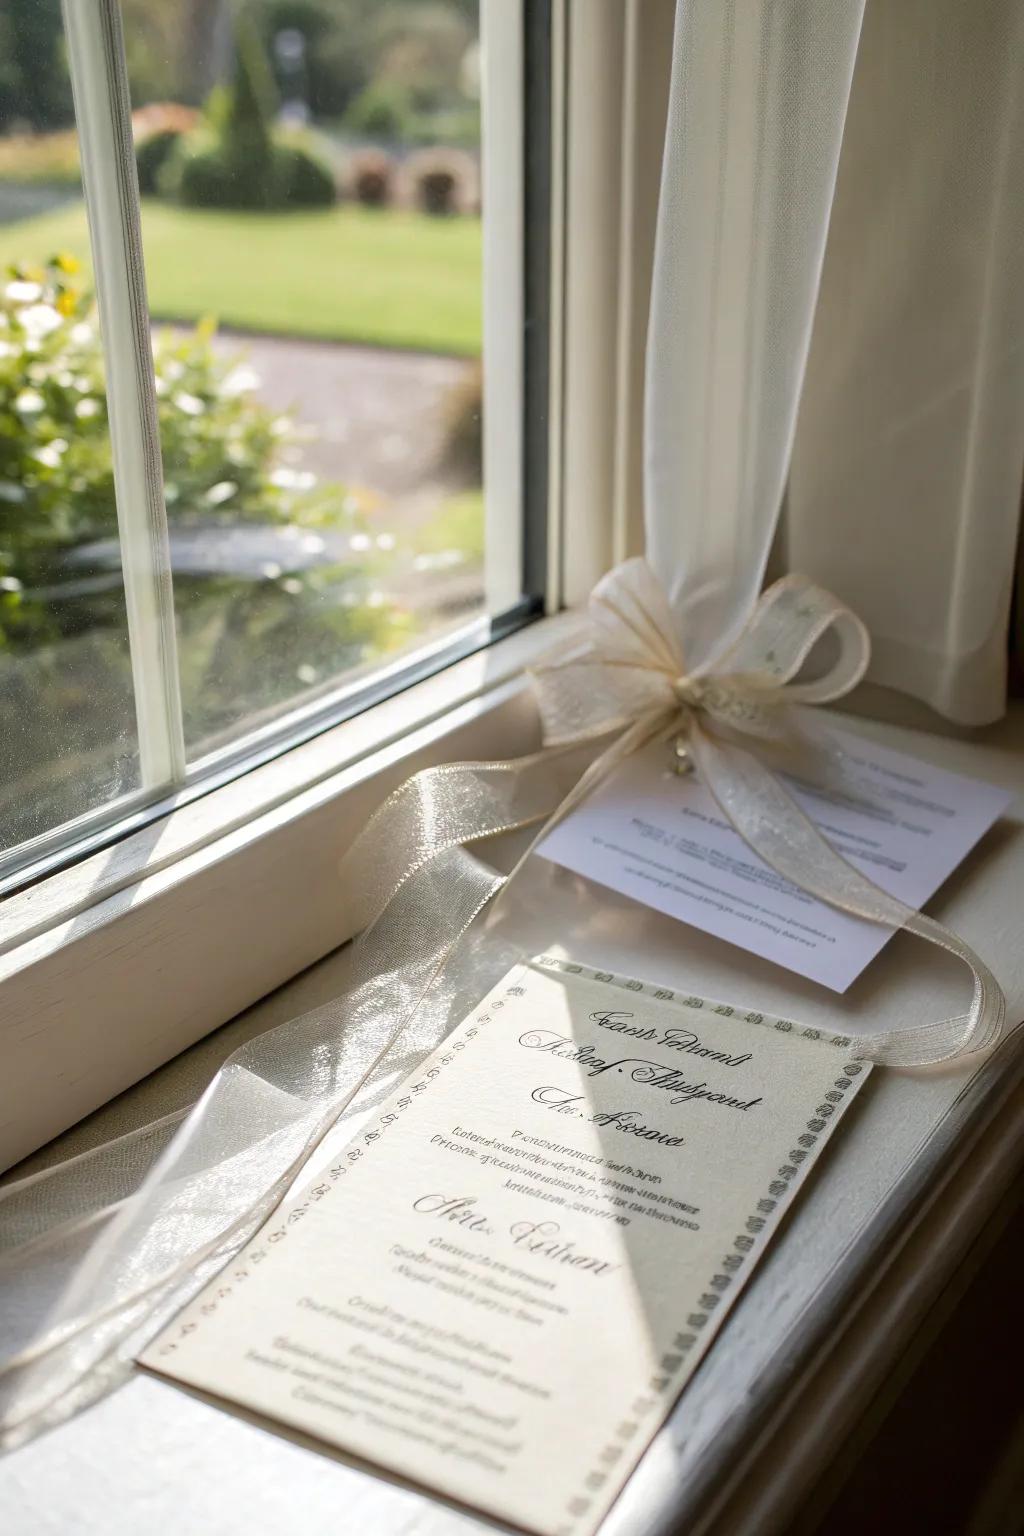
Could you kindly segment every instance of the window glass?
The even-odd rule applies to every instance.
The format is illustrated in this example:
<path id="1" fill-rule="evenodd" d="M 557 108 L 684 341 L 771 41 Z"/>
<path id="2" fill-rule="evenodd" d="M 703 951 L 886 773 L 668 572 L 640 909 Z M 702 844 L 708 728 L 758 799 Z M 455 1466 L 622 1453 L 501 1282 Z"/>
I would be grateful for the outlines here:
<path id="1" fill-rule="evenodd" d="M 480 141 L 477 1 L 255 0 L 237 7 L 210 0 L 184 6 L 124 0 L 123 10 L 143 208 L 143 242 L 151 309 L 187 750 L 191 759 L 288 707 L 477 615 L 483 608 Z"/>
<path id="2" fill-rule="evenodd" d="M 411 658 L 520 598 L 522 334 L 520 169 L 524 116 L 515 61 L 503 59 L 498 89 L 485 93 L 478 0 L 119 0 L 122 39 L 71 11 L 66 35 L 59 0 L 0 7 L 0 779 L 5 807 L 0 835 L 0 885 L 14 868 L 68 847 L 83 831 L 200 787 L 219 756 L 242 762 L 309 727 L 291 712 L 327 710 Z M 145 455 L 146 390 L 137 388 L 138 311 L 129 260 L 136 231 L 115 147 L 129 114 L 141 203 L 142 242 L 161 465 Z M 482 121 L 486 120 L 495 205 L 488 214 L 489 352 L 498 435 L 485 572 Z M 522 11 L 492 9 L 508 55 L 518 50 Z M 95 294 L 101 288 L 113 338 L 105 360 Z M 81 160 L 97 225 L 91 242 Z M 173 622 L 163 575 L 167 556 L 173 579 Z M 167 544 L 160 521 L 158 484 L 166 506 Z M 116 387 L 109 414 L 104 371 Z"/>
<path id="3" fill-rule="evenodd" d="M 122 0 L 122 14 L 132 102 L 174 586 L 185 739 L 191 758 L 291 704 L 482 612 L 483 566 L 479 21 L 477 0 L 252 0 L 237 6 L 224 0 Z M 2 147 L 0 253 L 6 265 L 39 273 L 57 251 L 75 265 L 84 309 L 91 284 L 89 236 L 77 173 L 70 90 L 62 54 L 59 5 L 42 2 L 15 15 L 22 49 L 19 102 L 9 90 Z M 69 468 L 61 514 L 40 503 L 30 514 L 48 547 L 60 523 L 60 572 L 117 590 L 120 559 L 108 484 L 101 517 L 84 518 Z M 9 368 L 20 393 L 28 360 L 21 356 Z M 35 45 L 51 60 L 41 72 Z"/>
<path id="4" fill-rule="evenodd" d="M 36 1 L 0 11 L 0 347 L 0 867 L 10 849 L 119 800 L 140 787 L 139 757 L 101 344 L 88 267 L 88 240 L 78 166 L 78 146 L 58 2 Z"/>

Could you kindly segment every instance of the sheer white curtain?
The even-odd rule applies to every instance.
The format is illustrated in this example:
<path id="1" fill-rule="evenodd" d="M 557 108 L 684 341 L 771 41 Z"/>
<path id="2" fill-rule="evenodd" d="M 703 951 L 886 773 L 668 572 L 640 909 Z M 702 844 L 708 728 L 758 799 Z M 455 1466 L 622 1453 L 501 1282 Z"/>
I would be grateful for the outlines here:
<path id="1" fill-rule="evenodd" d="M 953 720 L 972 725 L 996 718 L 1004 708 L 1008 617 L 1020 520 L 1024 432 L 1024 8 L 1020 0 L 866 0 L 678 0 L 648 349 L 645 426 L 647 551 L 671 595 L 692 667 L 722 647 L 760 588 L 789 474 L 781 555 L 786 564 L 831 588 L 863 617 L 873 635 L 872 679 L 920 698 Z"/>
<path id="2" fill-rule="evenodd" d="M 1008 618 L 1019 522 L 1024 444 L 1024 11 L 1021 0 L 868 0 L 853 86 L 790 481 L 786 547 L 787 563 L 826 584 L 858 611 L 873 633 L 873 679 L 916 696 L 955 721 L 973 725 L 995 719 L 1004 709 Z"/>
<path id="3" fill-rule="evenodd" d="M 864 0 L 678 0 L 649 326 L 645 413 L 646 530 L 648 558 L 669 592 L 691 669 L 707 661 L 746 615 L 759 589 L 781 502 L 810 335 Z"/>

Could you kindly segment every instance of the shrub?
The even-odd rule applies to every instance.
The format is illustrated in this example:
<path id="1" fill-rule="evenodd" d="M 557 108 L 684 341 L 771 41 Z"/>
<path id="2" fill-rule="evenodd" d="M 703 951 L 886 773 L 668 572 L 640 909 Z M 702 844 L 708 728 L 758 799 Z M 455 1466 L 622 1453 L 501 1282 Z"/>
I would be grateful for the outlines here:
<path id="1" fill-rule="evenodd" d="M 112 483 L 101 355 L 96 329 L 85 317 L 85 305 L 74 284 L 79 264 L 71 257 L 59 256 L 44 269 L 27 266 L 13 267 L 0 300 L 4 344 L 0 351 L 0 535 L 6 598 L 1 624 L 5 643 L 25 630 L 38 635 L 50 623 L 46 607 L 26 613 L 27 591 L 46 580 L 54 551 L 114 528 Z"/>
<path id="2" fill-rule="evenodd" d="M 216 91 L 207 106 L 208 125 L 173 145 L 156 177 L 157 189 L 191 207 L 260 210 L 331 205 L 336 195 L 332 170 L 312 147 L 293 138 L 275 139 L 270 129 L 275 89 L 259 39 L 252 27 L 241 26 L 237 36 L 237 59 L 234 83 L 230 92 Z"/>
<path id="3" fill-rule="evenodd" d="M 77 261 L 60 255 L 43 268 L 18 266 L 0 293 L 0 423 L 0 550 L 18 567 L 48 561 L 47 550 L 60 550 L 116 533 L 112 465 L 101 345 L 90 295 L 76 289 Z M 189 334 L 167 333 L 154 338 L 154 368 L 169 517 L 178 527 L 215 519 L 267 523 L 315 523 L 346 499 L 340 488 L 314 485 L 307 478 L 279 473 L 278 464 L 296 437 L 289 418 L 264 407 L 252 395 L 256 380 L 240 359 L 219 357 L 212 345 L 214 326 L 205 323 Z"/>
<path id="4" fill-rule="evenodd" d="M 325 160 L 308 147 L 299 143 L 282 143 L 275 146 L 274 173 L 281 205 L 288 207 L 318 207 L 332 205 L 336 199 L 334 175 Z"/>
<path id="5" fill-rule="evenodd" d="M 334 176 L 324 160 L 306 145 L 295 142 L 273 143 L 263 182 L 257 188 L 221 144 L 202 134 L 181 141 L 168 158 L 157 182 L 163 194 L 176 197 L 186 206 L 228 209 L 273 209 L 330 206 L 336 199 Z"/>
<path id="6" fill-rule="evenodd" d="M 243 16 L 235 31 L 236 62 L 234 81 L 219 147 L 226 165 L 233 175 L 240 201 L 236 206 L 258 207 L 272 206 L 274 149 L 270 127 L 276 103 L 273 79 L 258 35 L 252 22 Z"/>
<path id="7" fill-rule="evenodd" d="M 165 128 L 151 133 L 137 141 L 135 148 L 139 190 L 143 196 L 157 192 L 159 173 L 181 137 L 181 130 L 176 128 Z"/>
<path id="8" fill-rule="evenodd" d="M 231 91 L 217 94 L 210 106 L 211 131 L 201 129 L 180 142 L 157 178 L 159 189 L 190 207 L 264 210 L 277 205 L 273 143 L 269 124 L 273 106 L 273 85 L 259 41 L 251 26 L 240 26 L 236 38 L 236 69 Z"/>
<path id="9" fill-rule="evenodd" d="M 205 208 L 251 208 L 250 189 L 243 183 L 239 185 L 234 168 L 228 161 L 221 146 L 203 132 L 180 140 L 166 159 L 157 179 L 158 190 L 164 195 L 178 200 L 186 206 Z"/>
<path id="10" fill-rule="evenodd" d="M 73 796 L 75 755 L 121 752 L 109 737 L 109 716 L 94 700 L 124 699 L 130 723 L 131 677 L 125 635 L 125 604 L 117 566 L 117 518 L 102 353 L 91 300 L 75 288 L 76 263 L 60 256 L 43 269 L 18 268 L 0 292 L 0 666 L 0 739 L 10 746 L 11 779 L 53 764 L 44 792 L 54 797 L 46 814 L 29 795 L 23 808 L 25 835 L 34 815 L 66 814 Z M 273 566 L 243 577 L 226 557 L 208 574 L 179 574 L 174 581 L 182 682 L 190 741 L 228 728 L 243 714 L 276 706 L 310 683 L 389 648 L 404 632 L 399 614 L 371 592 L 375 556 L 348 554 L 315 565 Z M 350 494 L 282 464 L 297 436 L 289 420 L 256 401 L 252 371 L 214 353 L 211 328 L 161 337 L 153 345 L 168 521 L 172 532 L 255 525 L 346 535 L 365 532 L 368 521 Z M 88 653 L 88 687 L 77 686 L 74 663 Z M 60 740 L 67 756 L 54 759 L 53 742 Z"/>
<path id="11" fill-rule="evenodd" d="M 478 190 L 479 174 L 473 157 L 462 151 L 441 146 L 418 151 L 409 157 L 404 168 L 404 174 L 414 202 L 425 212 L 435 215 L 449 215 L 459 212 L 467 212 L 478 206 Z"/>
<path id="12" fill-rule="evenodd" d="M 346 167 L 345 184 L 349 194 L 364 206 L 378 208 L 386 206 L 394 199 L 395 174 L 393 161 L 385 152 L 373 149 L 365 149 L 350 154 Z"/>
<path id="13" fill-rule="evenodd" d="M 437 216 L 453 214 L 456 210 L 455 202 L 457 183 L 451 172 L 441 169 L 437 169 L 423 174 L 419 182 L 419 195 L 421 206 L 426 213 Z"/>

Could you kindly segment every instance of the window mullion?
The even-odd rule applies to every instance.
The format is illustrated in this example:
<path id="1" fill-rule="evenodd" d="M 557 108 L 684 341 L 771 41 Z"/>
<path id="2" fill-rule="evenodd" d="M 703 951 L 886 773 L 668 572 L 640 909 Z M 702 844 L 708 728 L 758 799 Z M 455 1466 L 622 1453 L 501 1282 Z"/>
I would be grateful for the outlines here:
<path id="1" fill-rule="evenodd" d="M 480 0 L 480 22 L 484 73 L 482 95 L 482 196 L 485 213 L 483 266 L 484 398 L 483 445 L 485 501 L 485 587 L 488 610 L 500 614 L 521 596 L 523 572 L 522 546 L 523 338 L 523 17 L 521 0 Z"/>
<path id="2" fill-rule="evenodd" d="M 567 11 L 565 136 L 565 193 L 562 408 L 562 598 L 570 606 L 584 601 L 595 583 L 613 563 L 618 321 L 620 298 L 620 254 L 623 90 L 626 11 L 623 6 L 572 0 Z"/>
<path id="3" fill-rule="evenodd" d="M 117 511 L 143 786 L 148 789 L 177 784 L 184 778 L 185 759 L 170 560 L 128 86 L 118 0 L 64 0 L 63 8 L 106 367 L 106 381 Z"/>

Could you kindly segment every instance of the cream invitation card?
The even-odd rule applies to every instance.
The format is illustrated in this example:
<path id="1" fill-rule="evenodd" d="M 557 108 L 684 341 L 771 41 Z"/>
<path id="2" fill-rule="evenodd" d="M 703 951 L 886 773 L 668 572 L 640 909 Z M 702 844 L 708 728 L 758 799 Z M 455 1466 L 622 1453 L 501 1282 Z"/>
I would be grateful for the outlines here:
<path id="1" fill-rule="evenodd" d="M 682 777 L 673 772 L 664 744 L 638 751 L 548 835 L 537 851 L 552 861 L 842 993 L 886 944 L 894 930 L 841 913 L 782 878 L 756 855 L 724 817 L 697 775 Z M 943 770 L 854 735 L 833 731 L 863 801 L 786 780 L 790 794 L 840 853 L 884 890 L 916 909 L 922 907 L 1015 797 L 1001 788 Z"/>
<path id="2" fill-rule="evenodd" d="M 283 1205 L 259 1234 L 146 1350 L 143 1365 L 267 1416 L 487 1514 L 546 1536 L 580 1536 L 594 1530 L 712 1340 L 818 1155 L 869 1073 L 846 1039 L 545 957 L 512 971 L 321 1174 Z"/>

